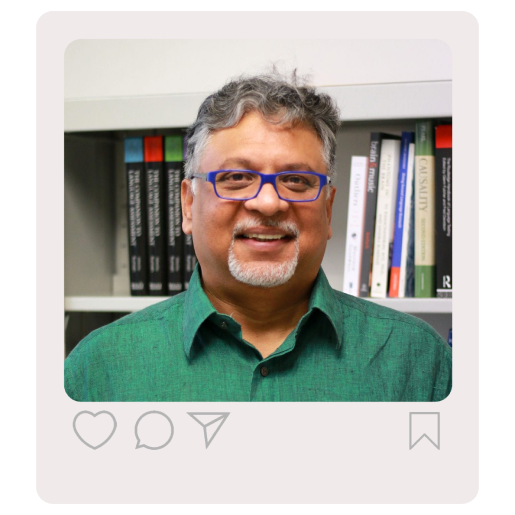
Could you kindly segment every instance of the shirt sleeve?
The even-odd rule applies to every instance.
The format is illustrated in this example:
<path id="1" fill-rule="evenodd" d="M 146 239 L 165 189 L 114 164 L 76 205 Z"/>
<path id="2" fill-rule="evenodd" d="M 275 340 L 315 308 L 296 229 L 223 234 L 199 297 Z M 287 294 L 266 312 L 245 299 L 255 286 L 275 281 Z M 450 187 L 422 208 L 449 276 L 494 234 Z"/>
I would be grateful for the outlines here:
<path id="1" fill-rule="evenodd" d="M 83 378 L 82 367 L 80 361 L 80 352 L 76 351 L 71 353 L 66 359 L 64 363 L 64 386 L 66 394 L 73 400 L 81 402 L 85 400 L 78 392 L 84 391 L 83 384 L 84 379 Z"/>
<path id="2" fill-rule="evenodd" d="M 450 393 L 452 389 L 452 353 L 446 349 L 442 354 L 435 380 L 434 391 L 432 402 L 438 402 L 446 398 Z"/>

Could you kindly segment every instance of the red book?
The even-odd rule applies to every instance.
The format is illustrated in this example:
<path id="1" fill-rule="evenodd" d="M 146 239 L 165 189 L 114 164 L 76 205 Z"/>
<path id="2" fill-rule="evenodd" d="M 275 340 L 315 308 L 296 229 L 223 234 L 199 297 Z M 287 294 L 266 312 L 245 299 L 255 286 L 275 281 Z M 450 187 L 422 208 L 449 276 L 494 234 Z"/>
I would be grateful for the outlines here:
<path id="1" fill-rule="evenodd" d="M 164 189 L 163 142 L 163 136 L 144 137 L 144 159 L 147 197 L 148 259 L 148 291 L 149 295 L 163 296 L 167 294 L 166 259 L 165 257 L 166 245 Z"/>

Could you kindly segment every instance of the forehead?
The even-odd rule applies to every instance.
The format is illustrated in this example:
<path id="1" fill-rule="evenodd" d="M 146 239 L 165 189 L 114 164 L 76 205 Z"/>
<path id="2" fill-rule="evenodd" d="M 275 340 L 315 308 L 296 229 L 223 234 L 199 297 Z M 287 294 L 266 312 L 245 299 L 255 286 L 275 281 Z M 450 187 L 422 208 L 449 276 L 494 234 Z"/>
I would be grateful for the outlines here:
<path id="1" fill-rule="evenodd" d="M 323 146 L 314 129 L 305 123 L 287 124 L 269 123 L 259 112 L 252 112 L 245 115 L 236 126 L 230 128 L 217 130 L 212 133 L 209 139 L 201 161 L 201 167 L 202 171 L 231 167 L 241 167 L 240 162 L 246 162 L 254 164 L 254 168 L 258 167 L 269 168 L 283 168 L 288 165 L 304 164 L 306 168 L 323 173 L 327 173 L 323 156 Z"/>

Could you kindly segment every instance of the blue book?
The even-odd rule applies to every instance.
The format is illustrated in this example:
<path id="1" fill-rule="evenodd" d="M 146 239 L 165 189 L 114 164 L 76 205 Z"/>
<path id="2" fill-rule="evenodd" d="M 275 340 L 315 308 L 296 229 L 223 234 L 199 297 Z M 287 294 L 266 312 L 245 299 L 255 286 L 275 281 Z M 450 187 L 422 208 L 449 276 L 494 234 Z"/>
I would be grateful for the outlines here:
<path id="1" fill-rule="evenodd" d="M 389 297 L 404 297 L 405 291 L 405 267 L 407 251 L 407 240 L 409 228 L 407 224 L 409 222 L 410 208 L 413 174 L 413 165 L 414 161 L 413 157 L 414 147 L 412 146 L 411 156 L 410 153 L 410 145 L 414 145 L 414 141 L 415 137 L 414 132 L 404 131 L 401 138 L 401 150 L 399 168 L 397 191 L 392 258 L 390 274 Z"/>
<path id="2" fill-rule="evenodd" d="M 148 295 L 147 274 L 147 232 L 145 212 L 146 208 L 146 192 L 144 171 L 143 137 L 129 137 L 124 139 L 124 158 L 126 170 L 128 202 L 129 254 L 130 285 L 131 295 Z"/>

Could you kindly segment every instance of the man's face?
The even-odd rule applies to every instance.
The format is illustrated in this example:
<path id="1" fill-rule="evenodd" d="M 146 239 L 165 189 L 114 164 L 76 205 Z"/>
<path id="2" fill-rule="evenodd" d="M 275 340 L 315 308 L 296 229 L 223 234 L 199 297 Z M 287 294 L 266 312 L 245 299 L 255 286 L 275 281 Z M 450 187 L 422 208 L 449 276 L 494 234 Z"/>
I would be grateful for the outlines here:
<path id="1" fill-rule="evenodd" d="M 196 254 L 201 267 L 204 281 L 210 284 L 225 284 L 229 281 L 260 286 L 276 286 L 289 281 L 309 284 L 315 277 L 322 261 L 327 241 L 332 235 L 330 223 L 335 190 L 328 197 L 325 186 L 316 202 L 290 203 L 280 199 L 272 185 L 265 184 L 257 197 L 247 201 L 224 200 L 217 197 L 212 184 L 196 179 L 198 183 L 195 196 L 189 191 L 188 180 L 184 181 L 182 191 L 183 229 L 187 234 L 192 233 Z M 326 174 L 327 170 L 322 155 L 322 145 L 312 128 L 299 124 L 294 127 L 267 123 L 257 111 L 244 116 L 237 126 L 217 131 L 212 135 L 202 157 L 199 173 L 223 169 L 247 169 L 265 173 L 274 173 L 288 170 L 311 171 Z"/>

